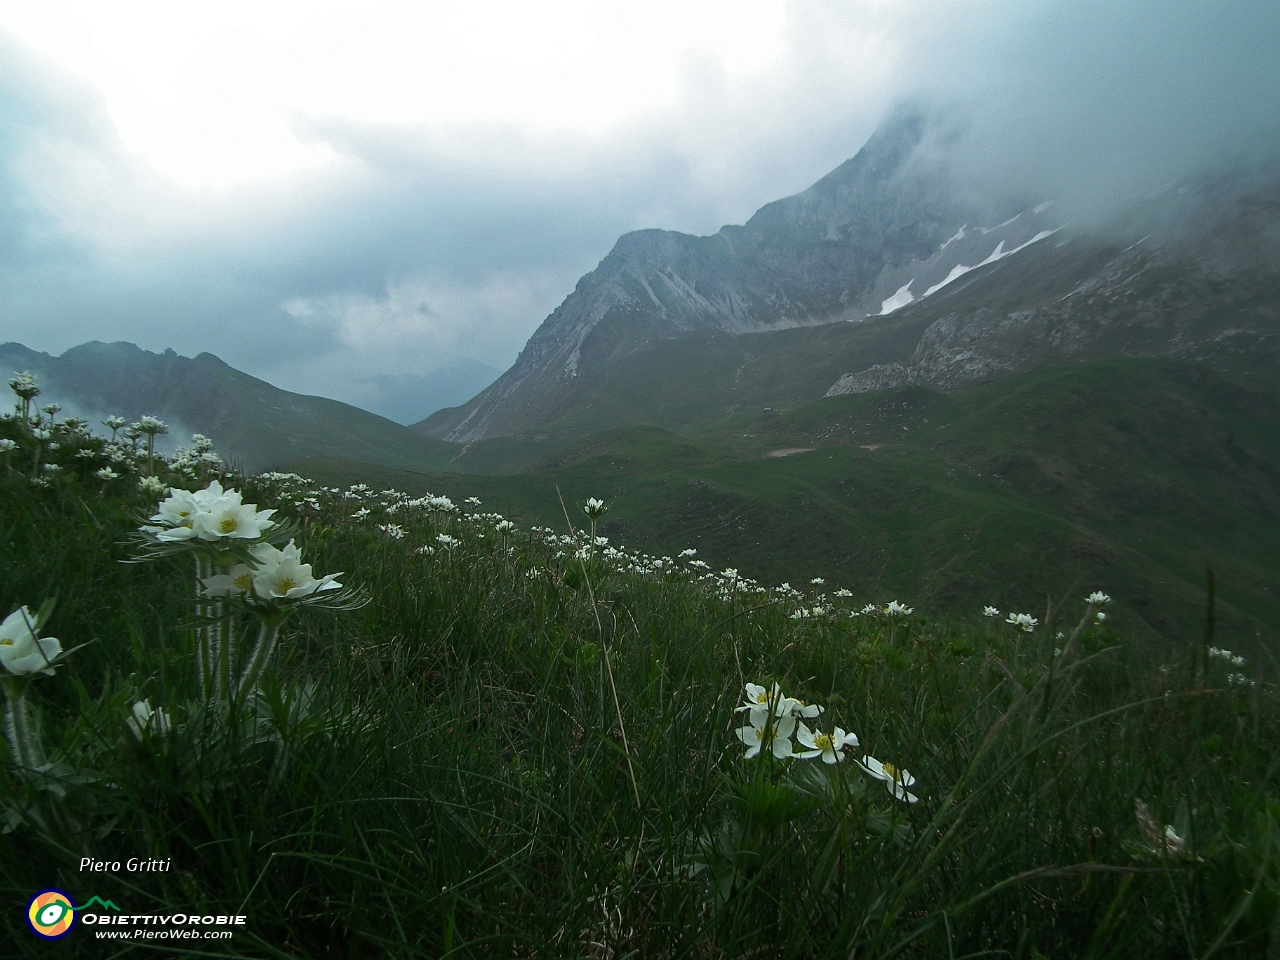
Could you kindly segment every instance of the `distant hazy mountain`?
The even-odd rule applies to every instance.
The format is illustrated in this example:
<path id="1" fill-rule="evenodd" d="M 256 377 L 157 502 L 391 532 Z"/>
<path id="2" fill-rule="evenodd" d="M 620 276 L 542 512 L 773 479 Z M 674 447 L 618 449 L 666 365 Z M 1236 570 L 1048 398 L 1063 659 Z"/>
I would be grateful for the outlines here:
<path id="1" fill-rule="evenodd" d="M 413 427 L 435 437 L 467 442 L 510 435 L 561 440 L 632 422 L 674 427 L 712 419 L 743 406 L 786 404 L 910 383 L 946 388 L 1035 367 L 1115 356 L 1172 356 L 1234 366 L 1278 362 L 1276 336 L 1280 323 L 1280 172 L 1239 174 L 1181 186 L 1128 211 L 1113 224 L 1088 230 L 1056 220 L 1053 204 L 1036 200 L 1000 208 L 975 205 L 944 171 L 946 148 L 926 114 L 904 109 L 891 116 L 855 156 L 804 192 L 762 207 L 748 222 L 702 238 L 653 229 L 627 234 L 534 333 L 515 365 L 468 404 L 437 413 Z"/>
<path id="2" fill-rule="evenodd" d="M 466 402 L 492 383 L 501 374 L 501 370 L 469 357 L 462 357 L 446 366 L 427 374 L 383 375 L 375 377 L 369 385 L 372 389 L 372 396 L 360 402 L 363 408 L 401 424 L 417 423 L 438 410 Z"/>
<path id="3" fill-rule="evenodd" d="M 38 376 L 42 389 L 41 403 L 57 400 L 64 408 L 63 415 L 81 415 L 96 421 L 115 413 L 132 420 L 146 413 L 158 416 L 171 424 L 170 443 L 180 442 L 192 432 L 212 437 L 218 452 L 256 471 L 314 456 L 337 456 L 415 471 L 446 469 L 456 448 L 378 416 L 333 400 L 287 392 L 234 369 L 208 352 L 189 359 L 169 350 L 157 355 L 131 344 L 91 342 L 68 350 L 57 358 L 13 342 L 0 345 L 0 371 L 29 370 Z"/>

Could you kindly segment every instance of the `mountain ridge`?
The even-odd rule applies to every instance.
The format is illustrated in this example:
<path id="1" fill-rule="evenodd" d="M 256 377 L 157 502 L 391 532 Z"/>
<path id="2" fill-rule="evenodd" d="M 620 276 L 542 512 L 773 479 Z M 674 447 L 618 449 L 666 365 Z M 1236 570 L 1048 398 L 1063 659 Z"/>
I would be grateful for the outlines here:
<path id="1" fill-rule="evenodd" d="M 886 268 L 934 255 L 962 225 L 984 215 L 977 205 L 958 201 L 943 172 L 916 162 L 916 153 L 929 127 L 929 116 L 914 107 L 894 113 L 854 156 L 801 193 L 766 204 L 741 226 L 730 225 L 705 238 L 651 228 L 624 234 L 596 268 L 585 276 L 531 337 L 514 365 L 467 405 L 438 412 L 413 427 L 430 435 L 466 443 L 552 421 L 572 404 L 586 360 L 626 356 L 657 340 L 704 333 L 747 334 L 863 317 L 882 307 L 876 280 Z"/>
<path id="2" fill-rule="evenodd" d="M 14 343 L 0 344 L 0 365 L 37 374 L 42 388 L 41 402 L 58 401 L 69 415 L 82 415 L 91 420 L 116 413 L 132 420 L 149 413 L 169 422 L 174 431 L 171 442 L 177 442 L 183 430 L 203 434 L 213 439 L 219 452 L 250 470 L 268 469 L 304 455 L 334 455 L 411 470 L 446 469 L 457 448 L 366 411 L 327 398 L 290 393 L 232 367 L 210 352 L 189 359 L 169 349 L 158 355 L 127 342 L 93 341 L 70 348 L 58 357 Z"/>
<path id="3" fill-rule="evenodd" d="M 764 205 L 742 226 L 728 225 L 706 238 L 650 229 L 626 234 L 533 334 L 514 366 L 465 405 L 438 411 L 412 429 L 465 444 L 546 434 L 569 438 L 632 422 L 672 427 L 719 416 L 739 403 L 785 404 L 797 389 L 778 380 L 774 395 L 739 390 L 744 371 L 769 365 L 768 344 L 787 350 L 782 331 L 888 325 L 888 330 L 817 335 L 848 354 L 848 364 L 817 389 L 796 355 L 779 355 L 771 361 L 804 380 L 804 398 L 922 383 L 943 389 L 1041 366 L 1117 356 L 1180 356 L 1247 365 L 1250 353 L 1280 364 L 1280 167 L 1261 167 L 1202 178 L 1141 199 L 1099 227 L 1063 223 L 1051 201 L 961 201 L 968 193 L 947 173 L 939 117 L 905 107 L 890 115 L 857 154 L 802 192 Z M 895 340 L 895 349 L 859 358 L 855 344 Z M 683 372 L 678 378 L 658 368 L 658 355 Z M 808 355 L 815 368 L 827 369 L 831 358 Z M 720 364 L 741 358 L 728 381 Z"/>

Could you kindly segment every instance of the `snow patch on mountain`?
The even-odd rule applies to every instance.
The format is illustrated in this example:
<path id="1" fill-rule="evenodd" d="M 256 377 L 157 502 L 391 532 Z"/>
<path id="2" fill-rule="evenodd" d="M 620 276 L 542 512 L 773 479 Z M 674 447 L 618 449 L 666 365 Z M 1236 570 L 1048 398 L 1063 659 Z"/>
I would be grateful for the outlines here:
<path id="1" fill-rule="evenodd" d="M 912 302 L 916 299 L 909 289 L 915 280 L 909 280 L 890 297 L 884 300 L 879 315 L 884 316 Z"/>
<path id="2" fill-rule="evenodd" d="M 947 273 L 938 281 L 929 285 L 921 296 L 917 297 L 910 293 L 910 287 L 921 276 L 914 276 L 891 296 L 882 301 L 879 316 L 884 316 L 913 302 L 930 296 L 966 274 L 1012 255 L 1058 232 L 1061 227 L 1040 230 L 1024 241 L 1006 249 L 1008 239 L 1000 239 L 990 253 L 983 259 L 971 264 L 953 263 Z M 1034 210 L 1024 212 L 993 228 L 976 228 L 971 235 L 963 228 L 940 248 L 937 255 L 919 266 L 924 275 L 939 269 L 944 265 L 940 258 L 952 243 L 964 240 L 966 236 L 985 236 L 1014 224 L 1026 213 L 1045 209 L 1046 205 L 1042 204 Z M 1027 235 L 1020 229 L 1021 236 Z"/>

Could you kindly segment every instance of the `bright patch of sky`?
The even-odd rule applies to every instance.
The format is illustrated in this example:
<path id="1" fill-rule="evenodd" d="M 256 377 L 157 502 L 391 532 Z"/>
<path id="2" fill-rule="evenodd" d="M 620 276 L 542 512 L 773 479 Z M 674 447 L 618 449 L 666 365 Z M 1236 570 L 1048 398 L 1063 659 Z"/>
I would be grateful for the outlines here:
<path id="1" fill-rule="evenodd" d="M 0 23 L 40 54 L 98 88 L 126 149 L 184 187 L 227 186 L 312 168 L 334 157 L 330 147 L 305 135 L 305 120 L 324 119 L 405 126 L 506 124 L 600 135 L 632 117 L 671 106 L 680 95 L 684 74 L 713 63 L 729 83 L 773 65 L 784 50 L 785 4 L 760 0 L 690 3 L 599 4 L 573 0 L 550 3 L 471 1 L 465 3 L 392 0 L 357 4 L 327 0 L 221 0 L 217 3 L 163 0 L 63 0 L 59 2 L 0 2 Z"/>

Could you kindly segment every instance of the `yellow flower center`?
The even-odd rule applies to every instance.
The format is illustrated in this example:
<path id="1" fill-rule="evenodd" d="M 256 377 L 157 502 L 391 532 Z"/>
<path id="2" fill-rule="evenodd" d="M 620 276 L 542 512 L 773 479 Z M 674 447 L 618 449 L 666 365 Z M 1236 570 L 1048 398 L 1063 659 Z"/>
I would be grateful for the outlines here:
<path id="1" fill-rule="evenodd" d="M 238 520 L 234 517 L 228 517 L 219 522 L 219 531 L 225 534 L 236 530 L 238 526 Z"/>
<path id="2" fill-rule="evenodd" d="M 296 581 L 289 577 L 285 577 L 278 581 L 277 588 L 279 592 L 284 593 L 297 586 Z"/>
<path id="3" fill-rule="evenodd" d="M 0 646 L 10 646 L 14 645 L 14 639 L 5 637 L 7 638 L 0 638 Z"/>
<path id="4" fill-rule="evenodd" d="M 247 591 L 250 587 L 252 581 L 252 577 L 250 573 L 247 572 L 242 574 L 233 580 L 233 584 L 238 590 Z"/>
<path id="5" fill-rule="evenodd" d="M 900 782 L 902 779 L 901 772 L 895 765 L 888 763 L 882 763 L 881 765 L 885 774 L 894 780 Z"/>
<path id="6" fill-rule="evenodd" d="M 824 733 L 819 733 L 814 736 L 814 744 L 815 748 L 825 752 L 829 750 L 834 750 L 834 740 L 831 735 Z"/>
<path id="7" fill-rule="evenodd" d="M 756 727 L 758 728 L 753 728 L 753 732 L 757 740 L 762 742 L 764 737 L 764 732 L 765 732 L 763 727 Z"/>

